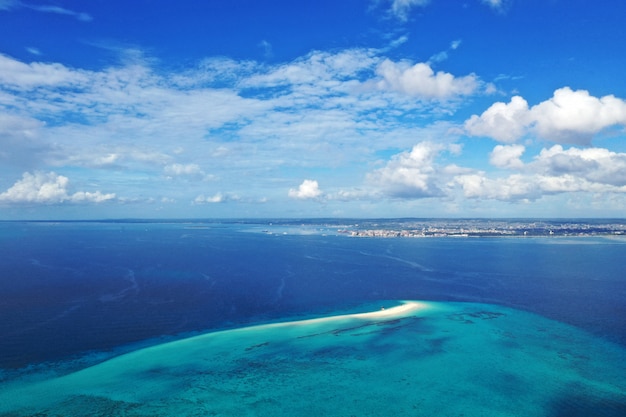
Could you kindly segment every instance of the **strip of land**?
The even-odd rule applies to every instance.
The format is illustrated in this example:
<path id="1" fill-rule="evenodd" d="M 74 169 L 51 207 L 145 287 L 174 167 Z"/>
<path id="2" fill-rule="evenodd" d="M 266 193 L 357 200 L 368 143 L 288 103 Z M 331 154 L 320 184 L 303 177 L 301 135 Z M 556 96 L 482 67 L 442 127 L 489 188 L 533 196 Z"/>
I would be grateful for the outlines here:
<path id="1" fill-rule="evenodd" d="M 417 220 L 385 221 L 377 222 L 369 221 L 339 230 L 340 233 L 355 237 L 407 237 L 411 238 L 430 237 L 497 237 L 568 236 L 626 236 L 626 224 L 623 220 L 607 221 L 569 221 L 546 220 L 539 221 L 525 220 L 450 219 L 446 220 L 429 219 L 421 221 Z"/>

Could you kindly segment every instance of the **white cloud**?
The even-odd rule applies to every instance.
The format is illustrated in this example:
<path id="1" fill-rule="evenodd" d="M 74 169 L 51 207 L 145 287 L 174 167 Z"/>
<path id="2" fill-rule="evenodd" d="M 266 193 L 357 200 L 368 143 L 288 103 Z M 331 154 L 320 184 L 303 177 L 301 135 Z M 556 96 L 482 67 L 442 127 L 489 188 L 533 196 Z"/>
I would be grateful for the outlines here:
<path id="1" fill-rule="evenodd" d="M 534 201 L 546 195 L 580 192 L 593 193 L 626 193 L 626 186 L 616 186 L 590 181 L 584 178 L 569 174 L 557 176 L 541 175 L 528 175 L 516 174 L 503 178 L 490 178 L 482 174 L 470 174 L 456 177 L 455 181 L 461 185 L 465 196 L 469 198 L 492 199 L 504 201 Z"/>
<path id="2" fill-rule="evenodd" d="M 203 204 L 207 203 L 211 204 L 220 203 L 227 201 L 228 197 L 220 192 L 218 192 L 212 196 L 208 196 L 200 195 L 194 199 L 194 204 Z"/>
<path id="3" fill-rule="evenodd" d="M 390 42 L 388 47 L 389 49 L 393 49 L 398 47 L 406 43 L 409 39 L 410 38 L 406 35 L 403 35 L 395 39 Z"/>
<path id="4" fill-rule="evenodd" d="M 349 201 L 360 200 L 366 200 L 379 199 L 384 196 L 380 191 L 366 188 L 356 188 L 354 189 L 348 189 L 340 190 L 332 195 L 328 196 L 329 200 Z"/>
<path id="5" fill-rule="evenodd" d="M 616 125 L 626 125 L 626 101 L 610 95 L 599 98 L 591 96 L 588 91 L 582 90 L 573 91 L 568 86 L 555 91 L 552 98 L 535 106 L 531 110 L 531 117 L 535 124 L 534 128 L 540 136 L 561 143 L 588 144 L 594 135 L 607 128 Z"/>
<path id="6" fill-rule="evenodd" d="M 458 153 L 458 146 L 454 145 L 447 146 L 431 142 L 422 142 L 415 145 L 410 152 L 403 152 L 393 156 L 385 166 L 369 174 L 368 181 L 372 184 L 381 188 L 383 193 L 393 197 L 408 198 L 419 198 L 441 196 L 445 193 L 442 188 L 450 174 L 458 169 L 454 166 L 442 167 L 436 162 L 436 158 L 444 151 L 448 151 L 452 153 Z"/>
<path id="7" fill-rule="evenodd" d="M 17 167 L 21 170 L 28 170 L 40 163 L 51 150 L 52 146 L 49 144 L 41 141 L 41 134 L 45 126 L 45 124 L 33 118 L 13 114 L 0 111 L 0 163 L 5 166 L 13 166 Z"/>
<path id="8" fill-rule="evenodd" d="M 273 55 L 273 51 L 271 43 L 265 40 L 263 40 L 259 43 L 259 47 L 262 49 L 263 53 L 263 57 L 266 59 L 270 59 Z"/>
<path id="9" fill-rule="evenodd" d="M 526 100 L 519 96 L 513 97 L 509 103 L 495 103 L 479 116 L 474 115 L 464 123 L 465 129 L 472 136 L 487 136 L 502 142 L 511 143 L 516 141 L 528 133 L 534 133 L 540 137 L 554 142 L 586 145 L 590 143 L 593 137 L 602 131 L 615 125 L 626 126 L 626 101 L 610 95 L 599 98 L 591 96 L 588 91 L 582 90 L 573 91 L 570 87 L 565 87 L 556 90 L 552 98 L 536 105 L 529 109 Z"/>
<path id="10" fill-rule="evenodd" d="M 439 63 L 444 61 L 448 59 L 449 56 L 447 51 L 441 51 L 431 56 L 428 61 L 428 66 L 432 63 Z"/>
<path id="11" fill-rule="evenodd" d="M 218 141 L 203 141 L 208 131 L 236 121 L 258 116 L 274 106 L 273 101 L 242 97 L 233 89 L 199 87 L 181 88 L 170 83 L 169 79 L 152 73 L 149 67 L 135 64 L 123 67 L 114 67 L 95 72 L 72 69 L 59 64 L 39 63 L 27 64 L 0 54 L 0 134 L 5 132 L 14 138 L 0 148 L 0 156 L 14 164 L 16 160 L 27 159 L 28 155 L 38 155 L 37 148 L 47 152 L 46 163 L 50 166 L 68 165 L 86 167 L 135 168 L 137 164 L 145 166 L 152 164 L 157 171 L 172 159 L 162 150 L 174 147 L 174 142 L 190 148 L 194 159 L 207 155 L 202 149 L 204 144 L 213 148 L 221 146 Z M 29 117 L 12 116 L 6 109 Z M 41 168 L 40 164 L 24 167 L 24 169 Z"/>
<path id="12" fill-rule="evenodd" d="M 127 126 L 130 130 L 150 133 L 149 129 L 156 133 L 180 130 L 181 127 L 207 129 L 271 108 L 272 103 L 263 100 L 242 98 L 234 89 L 214 88 L 180 88 L 172 84 L 170 80 L 154 74 L 148 66 L 135 63 L 121 67 L 111 67 L 98 72 L 72 69 L 59 64 L 37 63 L 27 64 L 0 54 L 0 86 L 10 93 L 21 92 L 12 96 L 15 105 L 20 105 L 41 118 L 67 116 L 92 124 L 110 121 L 110 128 L 121 129 Z"/>
<path id="13" fill-rule="evenodd" d="M 28 64 L 15 60 L 5 55 L 0 54 L 0 85 L 4 85 L 22 90 L 28 90 L 44 86 L 53 86 L 57 87 L 78 86 L 88 84 L 88 77 L 86 72 L 73 70 L 57 63 L 42 63 L 36 62 Z"/>
<path id="14" fill-rule="evenodd" d="M 32 5 L 23 3 L 19 3 L 19 5 L 23 6 L 36 11 L 46 13 L 50 13 L 70 16 L 75 18 L 80 21 L 87 22 L 92 21 L 93 17 L 86 13 L 73 11 L 68 9 L 57 6 L 43 5 Z"/>
<path id="15" fill-rule="evenodd" d="M 520 138 L 525 132 L 525 130 L 529 123 L 529 116 L 528 103 L 521 96 L 514 96 L 509 103 L 505 103 L 499 102 L 495 103 L 479 116 L 474 115 L 466 121 L 464 127 L 469 134 L 475 136 L 488 136 L 502 142 L 509 143 L 514 142 Z"/>
<path id="16" fill-rule="evenodd" d="M 300 185 L 297 189 L 290 189 L 287 195 L 291 198 L 304 200 L 309 199 L 316 199 L 322 197 L 322 191 L 320 190 L 318 182 L 314 180 L 305 179 Z"/>
<path id="17" fill-rule="evenodd" d="M 119 159 L 120 157 L 121 156 L 115 153 L 110 153 L 93 159 L 94 166 L 106 166 L 115 164 Z"/>
<path id="18" fill-rule="evenodd" d="M 31 139 L 36 137 L 41 129 L 45 124 L 35 119 L 12 114 L 6 113 L 0 113 L 0 135 L 4 140 L 8 137 L 13 137 L 23 139 Z"/>
<path id="19" fill-rule="evenodd" d="M 531 200 L 567 191 L 619 193 L 626 184 L 625 155 L 600 149 L 548 148 L 535 157 L 520 158 L 529 150 L 513 142 L 531 132 L 556 138 L 561 131 L 592 133 L 620 123 L 623 101 L 612 96 L 596 98 L 583 91 L 557 90 L 551 99 L 530 109 L 523 97 L 513 97 L 510 103 L 497 103 L 464 124 L 469 134 L 491 136 L 509 145 L 496 145 L 488 157 L 497 174 L 480 172 L 445 162 L 447 158 L 460 152 L 460 146 L 443 144 L 454 139 L 450 122 L 432 123 L 441 113 L 454 110 L 459 98 L 486 87 L 476 76 L 457 77 L 445 72 L 435 73 L 429 65 L 387 61 L 376 50 L 358 49 L 330 53 L 317 51 L 287 64 L 269 65 L 223 60 L 200 69 L 170 76 L 157 74 L 147 62 L 94 71 L 78 70 L 56 64 L 26 64 L 0 55 L 0 161 L 5 169 L 17 159 L 29 159 L 31 166 L 20 166 L 15 177 L 25 171 L 60 169 L 82 170 L 120 188 L 113 190 L 138 201 L 154 188 L 155 182 L 168 176 L 185 185 L 186 190 L 169 181 L 167 187 L 175 191 L 177 202 L 184 198 L 198 205 L 242 200 L 234 194 L 197 195 L 204 191 L 191 180 L 208 178 L 202 167 L 217 173 L 229 190 L 260 189 L 275 199 L 270 190 L 290 167 L 345 167 L 349 164 L 366 164 L 378 152 L 407 148 L 370 172 L 360 189 L 342 183 L 346 190 L 320 190 L 318 182 L 308 179 L 286 193 L 292 199 L 317 199 L 326 203 L 354 200 L 380 200 L 386 197 L 414 199 L 437 196 L 448 200 L 461 194 L 467 197 L 505 200 Z M 36 172 L 25 177 L 0 196 L 1 202 L 99 202 L 115 199 L 115 194 L 69 190 L 67 177 Z M 592 111 L 594 117 L 576 116 L 575 108 Z M 222 77 L 215 75 L 220 65 L 229 72 Z M 502 170 L 516 171 L 508 178 Z"/>
<path id="20" fill-rule="evenodd" d="M 257 63 L 253 61 L 237 61 L 233 59 L 225 57 L 210 57 L 202 60 L 196 68 L 176 74 L 171 74 L 170 79 L 174 85 L 186 88 L 205 86 L 211 83 L 219 83 L 232 84 L 261 70 L 261 66 Z"/>
<path id="21" fill-rule="evenodd" d="M 510 6 L 512 2 L 512 0 L 479 0 L 484 4 L 485 4 L 491 8 L 495 11 L 500 12 L 506 12 Z"/>
<path id="22" fill-rule="evenodd" d="M 37 172 L 33 174 L 26 172 L 21 179 L 6 191 L 0 194 L 0 203 L 18 204 L 23 203 L 52 204 L 57 204 L 66 202 L 75 203 L 98 203 L 115 199 L 115 193 L 104 194 L 99 191 L 91 192 L 79 191 L 73 194 L 69 194 L 67 189 L 70 181 L 67 177 L 51 172 L 47 173 Z"/>
<path id="23" fill-rule="evenodd" d="M 181 164 L 175 163 L 170 165 L 165 166 L 164 170 L 166 174 L 174 176 L 205 176 L 204 172 L 199 165 L 193 163 L 187 164 Z"/>
<path id="24" fill-rule="evenodd" d="M 466 174 L 455 177 L 455 181 L 461 185 L 465 197 L 470 198 L 481 198 L 510 201 L 517 200 L 534 200 L 542 196 L 540 189 L 536 186 L 536 182 L 526 176 L 519 174 L 514 174 L 504 178 L 489 178 L 483 173 L 476 173 L 474 174 Z"/>
<path id="25" fill-rule="evenodd" d="M 41 51 L 37 48 L 33 47 L 27 47 L 26 49 L 30 54 L 38 56 L 42 55 Z"/>
<path id="26" fill-rule="evenodd" d="M 395 91 L 412 96 L 428 99 L 446 99 L 471 94 L 475 92 L 479 85 L 478 77 L 472 74 L 467 76 L 457 77 L 449 73 L 440 71 L 435 73 L 428 63 L 419 63 L 412 65 L 406 62 L 400 62 L 396 63 L 386 58 L 378 67 L 376 71 L 378 75 L 383 78 L 378 83 L 379 89 Z"/>
<path id="27" fill-rule="evenodd" d="M 390 11 L 395 17 L 402 21 L 408 20 L 408 16 L 410 11 L 415 7 L 424 6 L 428 4 L 431 0 L 391 0 L 391 4 Z"/>
<path id="28" fill-rule="evenodd" d="M 99 191 L 93 192 L 88 192 L 80 191 L 75 193 L 70 196 L 69 201 L 76 203 L 84 202 L 95 203 L 105 202 L 110 200 L 115 199 L 115 193 L 110 193 L 104 194 Z"/>
<path id="29" fill-rule="evenodd" d="M 459 48 L 462 42 L 461 40 L 455 40 L 450 43 L 450 44 L 449 48 L 447 50 L 439 52 L 430 57 L 428 61 L 428 65 L 432 64 L 433 63 L 437 63 L 442 62 L 448 59 L 449 55 L 450 52 L 454 51 Z"/>
<path id="30" fill-rule="evenodd" d="M 521 168 L 525 165 L 520 159 L 526 148 L 522 145 L 497 145 L 490 154 L 490 163 L 495 166 L 500 168 L 517 169 Z"/>
<path id="31" fill-rule="evenodd" d="M 626 193 L 626 153 L 617 153 L 601 148 L 571 148 L 566 150 L 558 144 L 548 149 L 543 149 L 529 164 L 524 164 L 518 158 L 525 150 L 521 145 L 498 146 L 492 154 L 501 167 L 515 169 L 521 172 L 504 177 L 489 177 L 485 172 L 477 172 L 455 176 L 454 181 L 461 186 L 464 196 L 470 198 L 483 198 L 507 201 L 533 201 L 547 195 L 576 192 L 618 194 Z"/>
<path id="32" fill-rule="evenodd" d="M 316 92 L 325 92 L 329 89 L 336 89 L 342 86 L 342 81 L 353 81 L 360 73 L 371 69 L 380 59 L 376 57 L 377 50 L 369 49 L 348 49 L 334 53 L 319 51 L 314 51 L 303 57 L 286 64 L 271 67 L 267 70 L 247 77 L 239 82 L 237 86 L 245 88 L 273 87 L 289 85 L 296 87 L 300 86 L 304 87 L 313 85 L 317 88 Z"/>
<path id="33" fill-rule="evenodd" d="M 566 150 L 560 145 L 556 145 L 548 149 L 543 149 L 532 164 L 534 170 L 553 176 L 572 175 L 593 183 L 598 183 L 613 186 L 622 187 L 626 186 L 626 153 L 616 153 L 603 148 L 586 148 L 582 149 L 573 147 Z"/>
<path id="34" fill-rule="evenodd" d="M 177 163 L 169 164 L 164 167 L 164 172 L 168 179 L 173 179 L 178 178 L 191 181 L 212 181 L 216 179 L 215 175 L 207 174 L 198 164 L 192 163 L 183 164 Z"/>
<path id="35" fill-rule="evenodd" d="M 600 148 L 573 148 L 565 149 L 559 145 L 544 149 L 526 164 L 520 159 L 527 149 L 521 145 L 497 145 L 490 154 L 490 163 L 500 169 L 515 171 L 507 175 L 501 172 L 489 173 L 452 164 L 444 164 L 444 152 L 455 155 L 459 153 L 458 146 L 423 141 L 414 146 L 412 150 L 395 155 L 381 168 L 370 173 L 367 177 L 369 188 L 336 192 L 331 199 L 342 200 L 368 199 L 377 200 L 384 196 L 407 199 L 417 199 L 433 197 L 449 202 L 459 198 L 494 200 L 509 202 L 532 202 L 547 196 L 569 193 L 580 193 L 590 195 L 603 195 L 626 194 L 626 153 L 619 153 Z"/>
<path id="36" fill-rule="evenodd" d="M 377 49 L 346 49 L 333 53 L 316 51 L 287 64 L 263 66 L 258 64 L 221 59 L 207 61 L 196 70 L 165 76 L 154 73 L 149 62 L 133 62 L 124 66 L 106 68 L 100 71 L 87 71 L 49 63 L 25 63 L 0 55 L 0 107 L 5 104 L 34 120 L 54 121 L 47 125 L 40 122 L 41 137 L 37 141 L 42 149 L 53 144 L 45 160 L 48 166 L 77 166 L 87 168 L 168 170 L 167 175 L 192 175 L 179 167 L 172 167 L 174 147 L 185 148 L 186 164 L 209 165 L 216 171 L 235 161 L 238 165 L 314 164 L 356 158 L 373 150 L 364 143 L 384 143 L 379 139 L 385 138 L 384 146 L 408 146 L 412 143 L 410 127 L 398 120 L 398 114 L 429 108 L 435 112 L 450 112 L 454 105 L 440 102 L 430 104 L 409 95 L 391 94 L 376 88 L 376 68 L 382 60 Z M 446 78 L 445 73 L 431 76 L 434 80 Z M 40 163 L 23 169 L 43 168 Z"/>
<path id="37" fill-rule="evenodd" d="M 51 172 L 47 174 L 37 172 L 34 174 L 24 173 L 22 179 L 17 181 L 14 185 L 5 192 L 0 195 L 0 201 L 15 203 L 25 202 L 44 203 L 57 203 L 66 200 L 68 195 L 66 190 L 69 179 Z"/>
<path id="38" fill-rule="evenodd" d="M 389 0 L 391 4 L 389 11 L 390 14 L 402 22 L 406 22 L 409 18 L 410 13 L 414 8 L 426 6 L 430 3 L 430 0 Z M 513 0 L 478 0 L 482 3 L 488 6 L 496 12 L 505 12 L 510 6 Z"/>

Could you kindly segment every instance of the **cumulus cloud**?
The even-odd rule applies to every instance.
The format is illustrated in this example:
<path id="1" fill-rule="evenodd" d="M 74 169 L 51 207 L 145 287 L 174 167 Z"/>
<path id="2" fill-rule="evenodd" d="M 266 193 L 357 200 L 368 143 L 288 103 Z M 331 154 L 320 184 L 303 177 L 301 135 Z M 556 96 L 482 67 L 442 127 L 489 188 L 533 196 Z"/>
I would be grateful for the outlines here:
<path id="1" fill-rule="evenodd" d="M 290 189 L 287 195 L 291 198 L 303 200 L 320 198 L 323 194 L 319 187 L 318 181 L 314 180 L 305 179 L 299 186 L 297 189 Z"/>
<path id="2" fill-rule="evenodd" d="M 567 175 L 553 176 L 536 174 L 532 175 L 515 174 L 504 178 L 490 178 L 482 174 L 467 175 L 459 176 L 454 180 L 462 186 L 464 195 L 469 198 L 492 199 L 504 201 L 534 201 L 547 195 L 578 192 L 597 193 L 626 193 L 626 186 L 617 186 L 591 181 L 575 175 Z"/>
<path id="3" fill-rule="evenodd" d="M 497 145 L 490 154 L 490 163 L 495 166 L 500 168 L 515 169 L 523 168 L 524 164 L 520 159 L 526 148 L 522 145 Z"/>
<path id="4" fill-rule="evenodd" d="M 620 187 L 626 186 L 626 153 L 613 152 L 603 148 L 573 148 L 565 149 L 558 144 L 548 149 L 543 149 L 532 164 L 533 168 L 551 176 L 572 175 L 582 178 L 590 182 Z"/>
<path id="5" fill-rule="evenodd" d="M 499 146 L 492 153 L 492 163 L 497 166 L 516 169 L 520 172 L 504 177 L 490 177 L 484 172 L 474 172 L 455 176 L 454 181 L 462 188 L 464 196 L 470 198 L 483 198 L 507 201 L 516 201 L 520 200 L 533 201 L 546 195 L 575 192 L 602 193 L 626 193 L 626 153 L 617 153 L 601 148 L 574 148 L 565 149 L 559 144 L 543 150 L 529 163 L 523 164 L 519 157 L 525 150 L 521 145 Z"/>
<path id="6" fill-rule="evenodd" d="M 514 142 L 524 135 L 526 129 L 530 122 L 530 116 L 527 102 L 521 96 L 514 96 L 509 103 L 505 103 L 499 102 L 495 103 L 479 116 L 474 115 L 464 123 L 465 129 L 470 135 L 477 136 L 488 136 L 502 142 L 509 143 Z"/>
<path id="7" fill-rule="evenodd" d="M 93 192 L 78 191 L 73 194 L 68 193 L 69 178 L 52 172 L 46 173 L 40 172 L 30 173 L 26 172 L 15 184 L 6 191 L 0 194 L 0 202 L 12 204 L 28 203 L 43 204 L 56 204 L 68 202 L 73 203 L 98 203 L 115 199 L 115 193 L 104 194 L 99 191 Z"/>
<path id="8" fill-rule="evenodd" d="M 529 202 L 538 200 L 545 196 L 567 193 L 582 193 L 607 195 L 626 194 L 626 153 L 613 152 L 602 148 L 573 148 L 565 149 L 560 145 L 544 148 L 527 163 L 521 160 L 527 147 L 517 144 L 495 146 L 489 156 L 493 166 L 514 172 L 487 172 L 446 163 L 445 153 L 456 154 L 460 152 L 459 145 L 448 145 L 432 142 L 420 142 L 409 151 L 396 154 L 381 168 L 371 172 L 367 177 L 368 188 L 340 192 L 330 198 L 339 200 L 378 199 L 384 196 L 407 199 L 436 198 L 447 200 L 457 198 L 459 190 L 463 198 L 512 202 Z"/>
<path id="9" fill-rule="evenodd" d="M 588 91 L 582 90 L 575 91 L 568 87 L 555 90 L 553 97 L 528 109 L 528 103 L 520 96 L 513 97 L 509 103 L 495 103 L 479 116 L 474 115 L 463 124 L 467 132 L 474 136 L 487 136 L 502 142 L 511 143 L 516 141 L 528 133 L 533 133 L 540 137 L 554 142 L 584 145 L 588 145 L 594 136 L 606 129 L 617 125 L 626 126 L 626 101 L 610 95 L 599 98 L 590 95 Z"/>
<path id="10" fill-rule="evenodd" d="M 535 129 L 540 136 L 558 142 L 565 143 L 586 144 L 590 142 L 592 137 L 604 129 L 616 125 L 626 125 L 626 101 L 610 95 L 599 98 L 591 96 L 588 91 L 582 90 L 573 91 L 568 86 L 555 91 L 552 98 L 535 106 L 531 110 L 531 116 L 535 124 Z"/>
<path id="11" fill-rule="evenodd" d="M 482 198 L 508 201 L 523 200 L 534 200 L 542 196 L 541 190 L 536 185 L 536 179 L 519 174 L 515 174 L 505 178 L 490 178 L 483 173 L 476 173 L 472 174 L 466 174 L 455 177 L 455 182 L 461 185 L 465 197 L 472 198 Z"/>
<path id="12" fill-rule="evenodd" d="M 476 91 L 479 85 L 478 77 L 472 74 L 466 76 L 456 77 L 452 74 L 441 71 L 435 73 L 428 63 L 419 63 L 412 65 L 406 62 L 394 62 L 386 58 L 378 67 L 376 71 L 378 75 L 382 78 L 378 83 L 379 89 L 395 91 L 407 95 L 429 99 L 446 99 L 458 96 L 469 95 Z"/>
<path id="13" fill-rule="evenodd" d="M 386 165 L 368 175 L 368 181 L 372 184 L 381 188 L 383 193 L 393 197 L 406 198 L 422 198 L 439 196 L 443 195 L 442 185 L 451 174 L 463 169 L 452 165 L 441 167 L 435 159 L 444 151 L 455 153 L 461 152 L 458 145 L 446 145 L 429 142 L 422 142 L 417 144 L 409 151 L 394 155 Z"/>

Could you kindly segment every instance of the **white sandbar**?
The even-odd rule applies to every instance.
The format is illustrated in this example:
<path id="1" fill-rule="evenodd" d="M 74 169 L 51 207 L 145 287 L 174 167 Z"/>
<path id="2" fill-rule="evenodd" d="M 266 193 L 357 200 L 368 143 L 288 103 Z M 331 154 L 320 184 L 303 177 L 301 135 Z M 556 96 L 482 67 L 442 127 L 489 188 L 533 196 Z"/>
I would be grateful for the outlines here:
<path id="1" fill-rule="evenodd" d="M 424 302 L 410 301 L 402 301 L 401 305 L 396 306 L 389 308 L 382 307 L 381 310 L 369 312 L 340 315 L 295 321 L 283 322 L 257 326 L 254 327 L 265 327 L 302 326 L 307 325 L 327 323 L 352 319 L 371 320 L 400 318 L 410 316 L 420 311 L 430 308 L 429 304 Z"/>

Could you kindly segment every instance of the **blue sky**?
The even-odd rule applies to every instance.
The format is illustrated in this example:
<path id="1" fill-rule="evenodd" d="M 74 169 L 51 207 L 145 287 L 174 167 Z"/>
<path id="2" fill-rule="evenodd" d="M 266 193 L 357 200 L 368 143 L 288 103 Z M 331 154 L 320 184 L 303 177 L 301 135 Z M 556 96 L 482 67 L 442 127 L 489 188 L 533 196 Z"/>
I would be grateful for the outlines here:
<path id="1" fill-rule="evenodd" d="M 252 0 L 212 1 L 62 1 L 0 0 L 0 219 L 62 219 L 166 217 L 625 217 L 626 208 L 626 31 L 622 22 L 626 6 L 622 1 L 544 0 L 407 0 L 284 1 Z"/>

